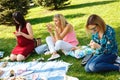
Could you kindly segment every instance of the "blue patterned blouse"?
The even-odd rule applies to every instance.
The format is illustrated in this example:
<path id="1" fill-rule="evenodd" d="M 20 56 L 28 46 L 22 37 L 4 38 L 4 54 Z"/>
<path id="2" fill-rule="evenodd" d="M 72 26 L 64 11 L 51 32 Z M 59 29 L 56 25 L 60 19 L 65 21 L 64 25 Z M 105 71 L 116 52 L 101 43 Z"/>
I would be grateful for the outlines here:
<path id="1" fill-rule="evenodd" d="M 101 45 L 101 48 L 97 49 L 96 49 L 98 53 L 95 54 L 107 54 L 105 53 L 110 54 L 117 54 L 118 52 L 118 48 L 117 43 L 115 37 L 115 32 L 113 28 L 107 25 L 106 26 L 106 30 L 104 34 L 103 35 L 102 39 L 99 39 L 98 37 L 98 33 L 92 34 L 92 40 Z"/>

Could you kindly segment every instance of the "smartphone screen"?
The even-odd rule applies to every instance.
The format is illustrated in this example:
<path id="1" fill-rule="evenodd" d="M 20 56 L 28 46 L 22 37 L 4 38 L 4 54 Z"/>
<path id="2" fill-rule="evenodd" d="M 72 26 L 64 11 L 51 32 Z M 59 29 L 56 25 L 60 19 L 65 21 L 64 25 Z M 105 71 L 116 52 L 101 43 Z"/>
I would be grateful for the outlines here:
<path id="1" fill-rule="evenodd" d="M 2 58 L 4 54 L 4 51 L 0 51 L 0 58 Z"/>

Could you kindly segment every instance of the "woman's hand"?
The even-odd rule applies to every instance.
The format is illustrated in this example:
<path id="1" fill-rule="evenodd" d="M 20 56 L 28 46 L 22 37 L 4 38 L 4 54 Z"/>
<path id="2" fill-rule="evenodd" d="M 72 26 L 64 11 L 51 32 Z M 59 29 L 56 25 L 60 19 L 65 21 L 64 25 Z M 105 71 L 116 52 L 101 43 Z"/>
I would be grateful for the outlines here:
<path id="1" fill-rule="evenodd" d="M 23 33 L 21 32 L 15 32 L 14 34 L 17 36 L 22 36 Z"/>
<path id="2" fill-rule="evenodd" d="M 49 24 L 46 25 L 47 27 L 48 32 L 51 33 L 52 33 L 52 29 L 53 25 L 49 23 Z"/>
<path id="3" fill-rule="evenodd" d="M 75 47 L 72 47 L 71 50 L 73 51 L 79 48 Z"/>
<path id="4" fill-rule="evenodd" d="M 92 40 L 91 40 L 89 45 L 90 45 L 91 48 L 96 49 L 102 47 L 100 45 Z"/>

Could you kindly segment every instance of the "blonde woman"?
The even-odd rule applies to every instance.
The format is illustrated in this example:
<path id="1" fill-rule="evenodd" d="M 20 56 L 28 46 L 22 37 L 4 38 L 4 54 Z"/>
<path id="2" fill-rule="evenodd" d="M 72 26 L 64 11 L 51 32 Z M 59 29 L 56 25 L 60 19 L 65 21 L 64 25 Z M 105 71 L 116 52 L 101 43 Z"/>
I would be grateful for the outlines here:
<path id="1" fill-rule="evenodd" d="M 49 24 L 47 24 L 47 28 L 49 33 L 50 33 L 50 36 L 46 38 L 46 41 L 48 45 L 50 52 L 52 55 L 48 60 L 52 60 L 60 57 L 60 56 L 57 52 L 58 50 L 62 50 L 65 54 L 65 52 L 71 50 L 71 48 L 77 46 L 79 42 L 78 41 L 76 37 L 76 36 L 73 26 L 69 23 L 67 21 L 63 15 L 61 14 L 58 14 L 54 15 L 54 16 L 53 20 L 55 25 Z"/>

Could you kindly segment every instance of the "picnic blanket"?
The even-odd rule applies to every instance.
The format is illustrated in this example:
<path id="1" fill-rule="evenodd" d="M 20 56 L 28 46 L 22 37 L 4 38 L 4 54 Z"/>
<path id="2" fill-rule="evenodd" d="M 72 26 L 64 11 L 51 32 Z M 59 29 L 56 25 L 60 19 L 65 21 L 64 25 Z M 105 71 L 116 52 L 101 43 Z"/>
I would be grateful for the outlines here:
<path id="1" fill-rule="evenodd" d="M 23 76 L 27 79 L 25 80 L 64 80 L 64 76 L 66 73 L 68 69 L 70 64 L 62 61 L 57 61 L 43 62 L 39 62 L 33 61 L 35 62 L 8 62 L 7 66 L 4 68 L 1 69 L 5 72 L 4 73 L 0 78 L 5 78 L 10 76 L 10 72 L 12 69 L 15 73 L 15 76 Z M 0 62 L 0 66 L 1 65 L 5 62 Z"/>

